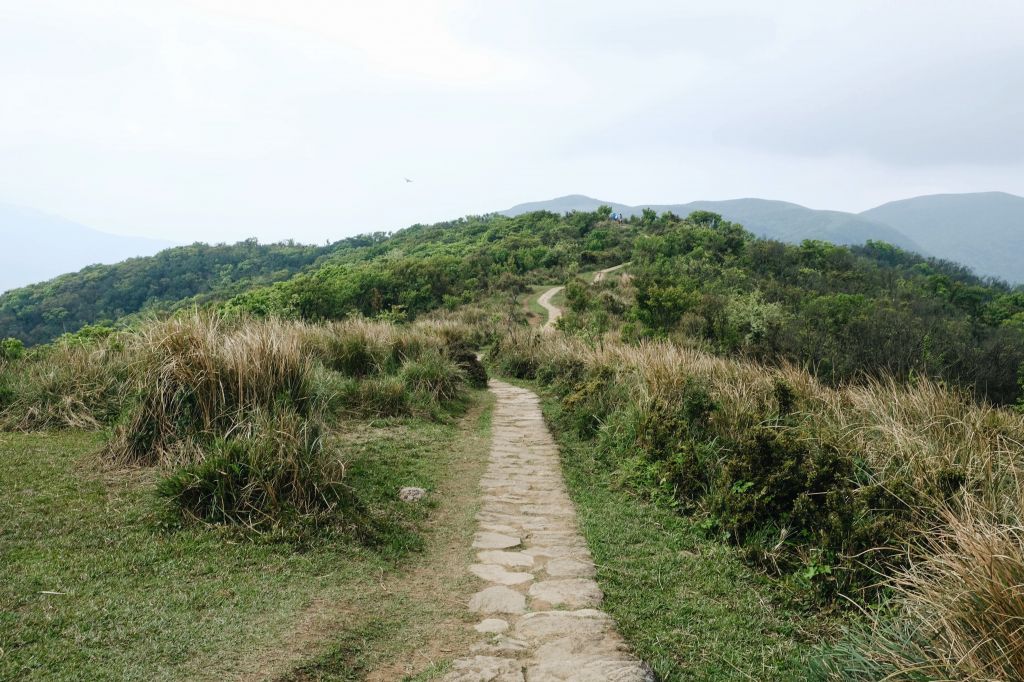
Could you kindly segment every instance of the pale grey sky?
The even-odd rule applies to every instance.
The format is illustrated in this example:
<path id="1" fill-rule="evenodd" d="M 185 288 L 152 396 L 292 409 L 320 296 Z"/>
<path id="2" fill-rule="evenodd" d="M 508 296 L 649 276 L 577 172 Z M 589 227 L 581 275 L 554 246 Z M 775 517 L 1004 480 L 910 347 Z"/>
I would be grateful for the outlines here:
<path id="1" fill-rule="evenodd" d="M 0 0 L 0 202 L 34 207 L 108 231 L 190 241 L 231 241 L 247 237 L 315 241 L 507 208 L 516 203 L 577 192 L 626 203 L 665 203 L 754 196 L 795 201 L 812 207 L 861 210 L 891 199 L 927 193 L 996 190 L 1024 194 L 1024 3 L 1013 0 L 829 0 L 690 2 L 525 1 L 519 2 L 288 0 Z"/>

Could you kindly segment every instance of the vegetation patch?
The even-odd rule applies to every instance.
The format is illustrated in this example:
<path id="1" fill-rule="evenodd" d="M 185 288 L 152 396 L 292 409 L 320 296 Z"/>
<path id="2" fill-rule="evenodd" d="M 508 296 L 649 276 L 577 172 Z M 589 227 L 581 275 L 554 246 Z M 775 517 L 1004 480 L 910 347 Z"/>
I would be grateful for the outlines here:
<path id="1" fill-rule="evenodd" d="M 330 423 L 345 418 L 418 416 L 441 421 L 464 408 L 470 388 L 487 382 L 475 355 L 469 356 L 474 334 L 462 324 L 438 321 L 403 327 L 357 319 L 326 326 L 272 319 L 258 320 L 192 312 L 145 325 L 135 331 L 98 333 L 90 329 L 31 352 L 26 358 L 4 360 L 5 405 L 0 420 L 10 428 L 111 426 L 113 435 L 104 447 L 105 458 L 116 466 L 161 468 L 159 490 L 186 520 L 238 524 L 251 529 L 334 524 L 368 536 L 377 532 L 346 487 L 347 454 L 331 433 Z"/>
<path id="2" fill-rule="evenodd" d="M 660 680 L 800 680 L 814 643 L 836 626 L 790 604 L 787 592 L 744 564 L 732 549 L 707 534 L 698 519 L 686 518 L 668 501 L 645 498 L 622 486 L 612 470 L 595 459 L 592 442 L 563 427 L 556 429 L 569 490 L 578 511 L 579 521 L 598 568 L 597 578 L 606 598 L 602 603 L 639 657 L 651 665 Z M 545 415 L 556 425 L 564 423 L 571 410 L 553 396 L 544 401 Z"/>
<path id="3" fill-rule="evenodd" d="M 852 643 L 823 654 L 830 679 L 846 679 L 840 671 L 860 669 L 848 655 L 887 661 L 878 669 L 897 676 L 930 666 L 941 679 L 985 679 L 985 671 L 1015 669 L 1022 648 L 1015 632 L 994 628 L 974 605 L 1016 618 L 1015 574 L 1024 557 L 1015 539 L 1022 520 L 1024 418 L 1011 411 L 992 407 L 923 380 L 909 386 L 892 381 L 832 389 L 794 367 L 781 370 L 725 359 L 663 342 L 630 346 L 608 342 L 598 348 L 581 339 L 516 330 L 496 342 L 491 355 L 502 370 L 542 382 L 562 407 L 552 416 L 559 430 L 585 442 L 588 465 L 642 499 L 681 512 L 710 538 L 723 538 L 735 544 L 751 565 L 778 577 L 794 605 L 827 614 L 855 603 L 875 615 Z M 956 660 L 946 651 L 972 628 L 977 634 L 971 656 Z M 927 643 L 913 637 L 896 655 L 891 633 L 933 632 Z M 925 613 L 948 612 L 939 625 Z"/>

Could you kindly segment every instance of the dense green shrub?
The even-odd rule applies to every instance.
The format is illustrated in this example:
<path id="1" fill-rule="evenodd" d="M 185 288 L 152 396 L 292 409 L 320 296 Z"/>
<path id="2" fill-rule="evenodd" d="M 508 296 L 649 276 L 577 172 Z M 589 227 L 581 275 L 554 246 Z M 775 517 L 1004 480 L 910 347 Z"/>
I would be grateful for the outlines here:
<path id="1" fill-rule="evenodd" d="M 985 281 L 952 264 L 926 259 L 885 244 L 871 243 L 863 247 L 845 247 L 811 240 L 795 246 L 756 239 L 719 217 L 696 215 L 635 239 L 631 268 L 635 293 L 624 338 L 634 338 L 681 333 L 701 340 L 720 352 L 751 355 L 770 362 L 789 361 L 811 368 L 818 377 L 835 385 L 868 377 L 932 377 L 974 389 L 978 395 L 1002 404 L 1012 404 L 1020 394 L 1018 371 L 1024 364 L 1024 332 L 1017 321 L 1024 318 L 1024 296 L 1001 283 Z"/>
<path id="2" fill-rule="evenodd" d="M 0 362 L 12 362 L 21 358 L 24 354 L 25 347 L 20 339 L 12 338 L 0 339 Z"/>
<path id="3" fill-rule="evenodd" d="M 284 411 L 274 416 L 263 414 L 252 415 L 252 427 L 238 435 L 217 438 L 206 447 L 205 457 L 200 461 L 180 468 L 159 482 L 156 492 L 171 500 L 186 517 L 213 523 L 237 523 L 257 527 L 272 525 L 294 516 L 317 520 L 331 515 L 344 498 L 342 483 L 344 464 L 331 445 L 325 442 L 326 434 L 321 424 L 296 413 Z"/>
<path id="4" fill-rule="evenodd" d="M 446 348 L 446 354 L 456 365 L 462 371 L 469 386 L 473 388 L 482 389 L 487 387 L 488 379 L 488 374 L 485 366 L 481 361 L 476 351 L 462 343 L 456 343 Z"/>
<path id="5" fill-rule="evenodd" d="M 419 358 L 407 361 L 401 368 L 400 376 L 404 384 L 414 392 L 428 397 L 431 402 L 441 404 L 457 400 L 463 397 L 466 378 L 462 370 L 451 360 L 441 353 L 437 351 L 421 355 Z"/>

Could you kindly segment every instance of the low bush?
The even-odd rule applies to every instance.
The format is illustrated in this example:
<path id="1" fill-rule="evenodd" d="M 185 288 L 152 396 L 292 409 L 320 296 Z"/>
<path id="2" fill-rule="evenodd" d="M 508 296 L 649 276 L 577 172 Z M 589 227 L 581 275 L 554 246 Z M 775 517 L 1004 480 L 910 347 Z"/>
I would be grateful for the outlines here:
<path id="1" fill-rule="evenodd" d="M 413 392 L 426 397 L 431 403 L 440 404 L 456 401 L 464 396 L 464 388 L 467 382 L 465 374 L 454 362 L 437 351 L 431 353 L 427 353 L 416 359 L 407 361 L 401 368 L 400 376 L 403 383 Z"/>
<path id="2" fill-rule="evenodd" d="M 263 412 L 273 414 L 283 409 L 305 412 L 311 407 L 313 397 L 311 389 L 312 362 L 303 351 L 303 328 L 297 324 L 273 321 L 231 326 L 220 318 L 195 314 L 144 327 L 131 341 L 131 386 L 137 398 L 115 430 L 106 452 L 112 459 L 130 464 L 189 463 L 202 456 L 203 447 L 211 440 L 250 426 L 252 414 Z"/>
<path id="3" fill-rule="evenodd" d="M 273 416 L 265 414 L 254 415 L 252 427 L 246 433 L 216 439 L 206 448 L 203 460 L 182 467 L 160 481 L 157 488 L 159 494 L 173 501 L 177 508 L 189 518 L 214 523 L 238 523 L 253 527 L 267 527 L 291 518 L 316 521 L 328 517 L 343 501 L 345 494 L 341 482 L 344 475 L 344 463 L 335 448 L 326 442 L 325 428 L 317 421 L 308 419 L 294 412 L 284 412 Z"/>
<path id="4" fill-rule="evenodd" d="M 7 370 L 0 370 L 0 426 L 6 429 L 29 430 L 52 428 L 92 428 L 111 422 L 131 400 L 126 387 L 129 374 L 129 359 L 119 340 L 112 336 L 70 343 L 60 342 L 26 353 L 21 360 L 7 363 Z"/>
<path id="5" fill-rule="evenodd" d="M 18 360 L 24 355 L 25 349 L 24 345 L 19 339 L 13 338 L 0 339 L 0 362 L 12 362 Z"/>

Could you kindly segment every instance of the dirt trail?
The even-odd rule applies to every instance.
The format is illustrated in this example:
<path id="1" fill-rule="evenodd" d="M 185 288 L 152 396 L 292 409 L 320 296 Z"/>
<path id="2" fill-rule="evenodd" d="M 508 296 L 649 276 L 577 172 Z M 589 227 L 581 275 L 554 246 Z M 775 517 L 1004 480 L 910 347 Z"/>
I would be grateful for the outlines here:
<path id="1" fill-rule="evenodd" d="M 477 560 L 468 570 L 486 584 L 470 599 L 469 608 L 479 620 L 475 627 L 481 639 L 464 658 L 455 661 L 445 682 L 649 682 L 654 679 L 648 667 L 631 655 L 609 616 L 599 609 L 603 596 L 593 577 L 596 571 L 584 540 L 577 529 L 575 510 L 565 490 L 556 446 L 543 420 L 537 396 L 528 390 L 492 380 L 490 386 L 497 399 L 493 421 L 489 466 L 481 481 L 483 505 L 477 516 L 478 530 L 473 543 Z"/>
<path id="2" fill-rule="evenodd" d="M 558 320 L 562 314 L 562 309 L 554 305 L 551 301 L 554 296 L 564 289 L 564 286 L 557 286 L 545 291 L 538 299 L 538 304 L 546 310 L 548 314 L 548 318 L 542 328 L 548 330 L 553 329 Z"/>
<path id="3" fill-rule="evenodd" d="M 612 272 L 624 267 L 630 263 L 621 263 L 619 265 L 604 269 L 596 272 L 593 281 L 595 284 L 600 282 L 604 280 L 605 275 Z"/>

